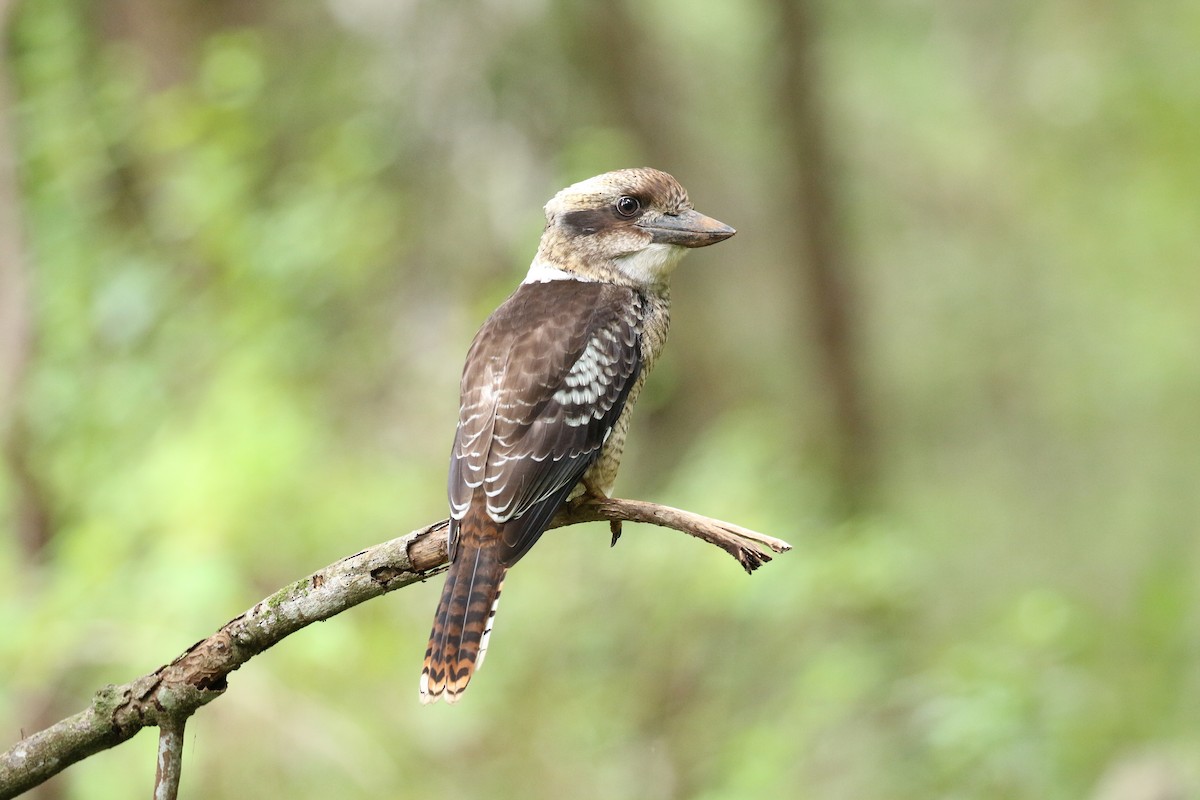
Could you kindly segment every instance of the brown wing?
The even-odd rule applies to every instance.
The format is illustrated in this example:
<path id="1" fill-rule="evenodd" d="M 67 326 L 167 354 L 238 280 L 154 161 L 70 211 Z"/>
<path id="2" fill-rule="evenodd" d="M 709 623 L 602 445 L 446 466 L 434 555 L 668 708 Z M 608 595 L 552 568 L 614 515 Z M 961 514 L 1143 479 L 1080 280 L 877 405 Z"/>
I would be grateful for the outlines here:
<path id="1" fill-rule="evenodd" d="M 558 280 L 522 285 L 486 322 L 471 345 L 462 377 L 460 418 L 451 459 L 449 490 L 452 520 L 461 519 L 473 502 L 484 504 L 489 517 L 503 524 L 506 566 L 516 562 L 541 534 L 555 511 L 599 454 L 641 369 L 639 340 L 642 300 L 633 290 L 604 283 Z M 452 523 L 450 548 L 453 557 L 458 526 Z"/>

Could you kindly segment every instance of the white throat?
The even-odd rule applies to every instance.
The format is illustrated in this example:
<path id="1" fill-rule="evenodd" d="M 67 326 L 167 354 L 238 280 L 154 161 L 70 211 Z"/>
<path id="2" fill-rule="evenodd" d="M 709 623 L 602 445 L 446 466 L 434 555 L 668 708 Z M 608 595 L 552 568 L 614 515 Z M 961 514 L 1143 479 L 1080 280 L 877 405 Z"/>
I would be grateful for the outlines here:
<path id="1" fill-rule="evenodd" d="M 672 244 L 653 243 L 641 250 L 616 258 L 614 262 L 622 274 L 633 280 L 638 286 L 650 286 L 664 283 L 686 253 L 688 248 Z"/>
<path id="2" fill-rule="evenodd" d="M 531 264 L 523 283 L 541 283 L 559 280 L 572 280 L 589 282 L 593 279 L 569 272 L 542 261 L 539 257 L 535 257 Z"/>

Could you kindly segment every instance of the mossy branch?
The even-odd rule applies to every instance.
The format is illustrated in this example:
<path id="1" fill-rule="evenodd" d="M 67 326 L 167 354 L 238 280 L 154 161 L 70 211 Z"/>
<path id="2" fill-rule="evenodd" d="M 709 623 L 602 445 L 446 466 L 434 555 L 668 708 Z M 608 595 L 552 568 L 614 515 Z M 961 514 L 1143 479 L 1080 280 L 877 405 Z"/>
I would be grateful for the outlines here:
<path id="1" fill-rule="evenodd" d="M 446 569 L 446 520 L 441 521 L 344 558 L 275 592 L 158 670 L 121 686 L 107 686 L 97 692 L 89 708 L 21 740 L 0 756 L 0 800 L 11 798 L 38 785 L 74 763 L 126 741 L 145 727 L 156 726 L 166 733 L 160 743 L 159 787 L 165 787 L 161 796 L 173 798 L 179 775 L 179 743 L 187 717 L 225 692 L 229 675 L 255 656 L 312 623 L 328 619 L 367 600 L 423 580 Z M 613 526 L 614 542 L 622 521 L 643 522 L 682 531 L 722 548 L 750 572 L 771 559 L 766 550 L 778 553 L 791 549 L 786 542 L 741 527 L 677 509 L 645 502 L 616 499 L 588 499 L 566 506 L 553 520 L 551 528 L 606 519 Z"/>

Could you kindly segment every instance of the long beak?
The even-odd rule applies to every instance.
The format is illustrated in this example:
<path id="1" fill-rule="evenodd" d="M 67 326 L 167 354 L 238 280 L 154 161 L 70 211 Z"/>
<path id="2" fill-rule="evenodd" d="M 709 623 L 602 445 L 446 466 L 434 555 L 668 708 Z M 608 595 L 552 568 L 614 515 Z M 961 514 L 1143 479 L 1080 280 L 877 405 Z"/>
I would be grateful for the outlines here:
<path id="1" fill-rule="evenodd" d="M 637 222 L 638 226 L 652 234 L 654 243 L 673 244 L 691 248 L 703 247 L 725 240 L 736 233 L 735 229 L 716 220 L 692 210 L 688 210 L 675 214 L 664 214 Z"/>

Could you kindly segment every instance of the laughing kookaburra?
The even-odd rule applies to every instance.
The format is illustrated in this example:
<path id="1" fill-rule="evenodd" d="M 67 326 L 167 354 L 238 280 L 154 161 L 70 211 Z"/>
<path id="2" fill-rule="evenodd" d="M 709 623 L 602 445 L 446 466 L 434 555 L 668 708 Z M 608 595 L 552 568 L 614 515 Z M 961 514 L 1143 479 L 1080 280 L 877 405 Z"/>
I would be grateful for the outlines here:
<path id="1" fill-rule="evenodd" d="M 668 277 L 688 249 L 715 244 L 735 234 L 734 228 L 694 211 L 685 189 L 670 175 L 648 167 L 606 173 L 563 189 L 545 207 L 547 224 L 526 279 L 483 325 L 469 349 L 462 375 L 460 413 L 449 467 L 449 569 L 426 653 L 420 684 L 422 702 L 456 701 L 483 660 L 506 571 L 530 549 L 564 503 L 585 495 L 607 498 L 614 483 L 634 403 L 665 342 L 669 320 Z"/>

